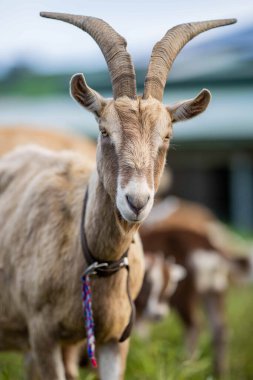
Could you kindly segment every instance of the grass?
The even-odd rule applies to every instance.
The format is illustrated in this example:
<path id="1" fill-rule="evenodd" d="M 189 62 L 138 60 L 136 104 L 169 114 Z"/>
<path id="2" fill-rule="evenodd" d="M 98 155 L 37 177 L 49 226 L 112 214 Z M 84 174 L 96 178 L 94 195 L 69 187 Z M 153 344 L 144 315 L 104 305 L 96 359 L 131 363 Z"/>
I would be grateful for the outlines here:
<path id="1" fill-rule="evenodd" d="M 209 335 L 206 329 L 201 335 L 198 349 L 195 360 L 190 361 L 185 359 L 185 355 L 182 343 L 183 339 L 183 333 L 181 325 L 176 315 L 173 312 L 168 319 L 152 327 L 150 339 L 144 341 L 134 334 L 132 339 L 131 348 L 128 359 L 128 363 L 126 375 L 126 380 L 214 380 L 212 373 L 211 351 Z M 227 317 L 229 328 L 229 341 L 228 354 L 229 370 L 227 375 L 223 380 L 253 380 L 253 362 L 252 358 L 253 348 L 253 325 L 252 321 L 253 311 L 253 287 L 232 288 L 227 299 Z M 0 380 L 23 380 L 24 378 L 22 359 L 19 354 L 5 354 L 0 354 Z M 81 370 L 81 380 L 95 380 L 95 374 Z"/>

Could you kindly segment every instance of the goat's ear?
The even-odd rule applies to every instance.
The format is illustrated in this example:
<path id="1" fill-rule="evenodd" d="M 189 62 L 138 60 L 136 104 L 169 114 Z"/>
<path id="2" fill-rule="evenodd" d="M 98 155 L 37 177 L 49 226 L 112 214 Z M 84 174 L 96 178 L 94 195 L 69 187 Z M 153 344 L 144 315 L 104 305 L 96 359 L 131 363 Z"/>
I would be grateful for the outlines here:
<path id="1" fill-rule="evenodd" d="M 71 78 L 70 85 L 70 92 L 72 96 L 80 105 L 84 107 L 91 112 L 97 117 L 100 117 L 102 111 L 107 101 L 98 93 L 94 90 L 89 87 L 86 82 L 83 74 L 76 74 Z"/>
<path id="2" fill-rule="evenodd" d="M 195 98 L 179 102 L 171 106 L 168 106 L 167 108 L 171 116 L 173 122 L 181 121 L 189 119 L 198 115 L 204 111 L 205 111 L 211 99 L 211 94 L 207 89 L 203 89 Z"/>

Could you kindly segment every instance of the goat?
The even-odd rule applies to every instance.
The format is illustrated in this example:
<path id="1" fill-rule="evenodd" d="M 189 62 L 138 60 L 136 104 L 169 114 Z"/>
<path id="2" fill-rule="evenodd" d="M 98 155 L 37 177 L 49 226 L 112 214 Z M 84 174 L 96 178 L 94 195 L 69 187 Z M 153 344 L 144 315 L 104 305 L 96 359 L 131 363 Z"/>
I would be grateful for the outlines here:
<path id="1" fill-rule="evenodd" d="M 77 375 L 66 362 L 64 367 L 61 351 L 62 346 L 68 347 L 86 338 L 80 299 L 80 277 L 87 264 L 83 256 L 80 234 L 80 222 L 84 222 L 81 233 L 94 257 L 99 262 L 115 262 L 121 258 L 124 252 L 128 252 L 130 273 L 129 290 L 131 297 L 135 299 L 141 287 L 144 271 L 142 248 L 137 230 L 152 208 L 155 192 L 159 185 L 172 132 L 172 123 L 190 118 L 203 112 L 209 104 L 210 94 L 208 90 L 202 90 L 196 98 L 181 102 L 173 106 L 163 106 L 162 99 L 167 76 L 174 60 L 184 45 L 195 36 L 209 29 L 234 23 L 234 19 L 182 24 L 168 31 L 165 36 L 153 49 L 142 96 L 137 97 L 135 73 L 131 58 L 126 49 L 126 41 L 110 26 L 102 20 L 91 17 L 52 13 L 41 13 L 45 17 L 61 20 L 77 26 L 91 35 L 100 47 L 106 59 L 112 81 L 113 99 L 106 99 L 88 86 L 82 74 L 72 76 L 70 87 L 72 97 L 82 106 L 94 114 L 98 121 L 100 133 L 98 138 L 96 167 L 94 171 L 81 156 L 70 152 L 53 152 L 37 147 L 22 148 L 3 157 L 0 161 L 0 260 L 1 306 L 0 323 L 1 349 L 12 348 L 30 350 L 29 373 L 44 379 L 56 380 L 75 379 Z M 129 339 L 123 343 L 119 342 L 131 316 L 131 307 L 126 290 L 128 273 L 122 269 L 110 277 L 91 277 L 92 300 L 100 378 L 104 380 L 123 379 Z M 82 202 L 85 190 L 87 202 Z M 86 218 L 82 217 L 82 204 Z"/>
<path id="2" fill-rule="evenodd" d="M 247 254 L 250 248 L 249 244 L 246 244 L 245 240 L 238 237 L 238 235 L 234 234 L 216 217 L 212 211 L 203 205 L 173 196 L 168 196 L 157 202 L 151 213 L 145 223 L 146 227 L 155 225 L 157 229 L 169 228 L 175 228 L 179 227 L 207 235 L 214 245 L 223 251 L 228 251 L 232 254 L 236 255 Z"/>
<path id="3" fill-rule="evenodd" d="M 186 273 L 184 268 L 164 258 L 163 253 L 157 252 L 153 254 L 145 251 L 145 273 L 142 287 L 135 302 L 136 308 L 137 319 L 160 320 L 168 314 L 169 310 L 167 300 L 175 291 L 180 280 L 184 278 Z"/>
<path id="4" fill-rule="evenodd" d="M 160 252 L 150 253 L 145 251 L 145 273 L 142 286 L 138 296 L 135 302 L 136 308 L 136 327 L 138 334 L 144 337 L 148 335 L 150 322 L 155 321 L 159 321 L 169 315 L 169 305 L 168 301 L 175 291 L 179 282 L 185 277 L 186 273 L 185 269 L 180 265 L 175 264 L 171 260 L 165 259 L 164 254 Z"/>
<path id="5" fill-rule="evenodd" d="M 29 144 L 35 144 L 55 151 L 66 150 L 72 150 L 78 152 L 95 162 L 96 152 L 96 147 L 95 143 L 87 138 L 76 136 L 62 132 L 58 132 L 49 130 L 42 130 L 35 126 L 22 126 L 10 126 L 6 127 L 2 126 L 0 129 L 0 156 L 1 156 L 9 152 L 13 149 L 19 146 L 23 146 Z"/>
<path id="6" fill-rule="evenodd" d="M 154 208 L 146 222 L 140 231 L 144 249 L 155 252 L 160 249 L 167 257 L 174 257 L 177 264 L 181 265 L 186 269 L 187 275 L 179 284 L 176 291 L 169 300 L 171 306 L 176 309 L 186 329 L 186 348 L 191 355 L 195 352 L 199 326 L 197 311 L 197 306 L 201 300 L 208 318 L 213 340 L 214 352 L 214 372 L 220 376 L 225 370 L 225 352 L 226 332 L 224 302 L 231 275 L 238 278 L 247 275 L 250 271 L 250 263 L 248 257 L 235 257 L 222 248 L 220 243 L 216 245 L 216 241 L 210 233 L 210 225 L 217 223 L 217 227 L 220 226 L 219 222 L 209 210 L 199 205 L 174 198 L 170 198 L 163 201 Z"/>

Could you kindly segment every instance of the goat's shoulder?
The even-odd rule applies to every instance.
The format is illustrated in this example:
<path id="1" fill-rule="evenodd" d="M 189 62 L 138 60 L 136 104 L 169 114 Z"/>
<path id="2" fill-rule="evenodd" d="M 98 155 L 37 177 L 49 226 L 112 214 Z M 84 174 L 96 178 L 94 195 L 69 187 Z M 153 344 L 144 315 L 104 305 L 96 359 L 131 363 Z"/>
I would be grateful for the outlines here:
<path id="1" fill-rule="evenodd" d="M 29 220 L 33 222 L 33 226 L 36 226 L 42 219 L 46 221 L 50 214 L 50 219 L 52 223 L 59 224 L 61 219 L 65 222 L 68 219 L 71 224 L 79 215 L 79 211 L 76 204 L 82 204 L 83 194 L 91 172 L 91 167 L 85 163 L 84 158 L 79 154 L 69 151 L 55 152 L 35 146 L 29 146 L 14 151 L 4 157 L 0 161 L 0 186 L 1 200 L 3 211 L 7 206 L 9 218 L 13 217 L 19 220 L 26 220 L 29 213 Z"/>
<path id="2" fill-rule="evenodd" d="M 40 252 L 48 251 L 45 260 L 54 260 L 55 252 L 70 252 L 71 238 L 75 233 L 80 218 L 83 196 L 91 170 L 86 166 L 82 157 L 77 154 L 69 152 L 53 152 L 33 146 L 14 151 L 0 160 L 0 178 L 2 173 L 10 175 L 8 186 L 1 194 L 0 201 L 1 214 L 0 219 L 1 232 L 0 237 L 5 240 L 6 247 L 16 240 L 15 249 L 12 253 L 13 260 L 24 260 L 24 256 L 20 254 L 25 240 L 26 248 L 26 255 L 29 261 L 32 256 L 39 256 L 40 260 L 44 260 Z M 34 253 L 35 247 L 38 254 Z M 15 224 L 15 229 L 11 228 Z"/>

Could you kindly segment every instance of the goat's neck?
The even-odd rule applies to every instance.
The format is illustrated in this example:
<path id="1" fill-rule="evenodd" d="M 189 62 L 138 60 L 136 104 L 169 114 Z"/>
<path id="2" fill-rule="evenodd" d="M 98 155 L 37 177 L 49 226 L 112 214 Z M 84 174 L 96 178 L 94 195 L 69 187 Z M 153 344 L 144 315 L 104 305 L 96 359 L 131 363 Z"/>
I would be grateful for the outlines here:
<path id="1" fill-rule="evenodd" d="M 101 261 L 102 260 L 118 260 L 126 251 L 132 242 L 133 236 L 138 229 L 139 224 L 131 224 L 124 221 L 118 216 L 115 206 L 108 195 L 98 177 L 97 173 L 93 173 L 88 186 L 89 195 L 88 197 L 85 221 L 85 231 L 89 248 L 93 256 Z"/>

